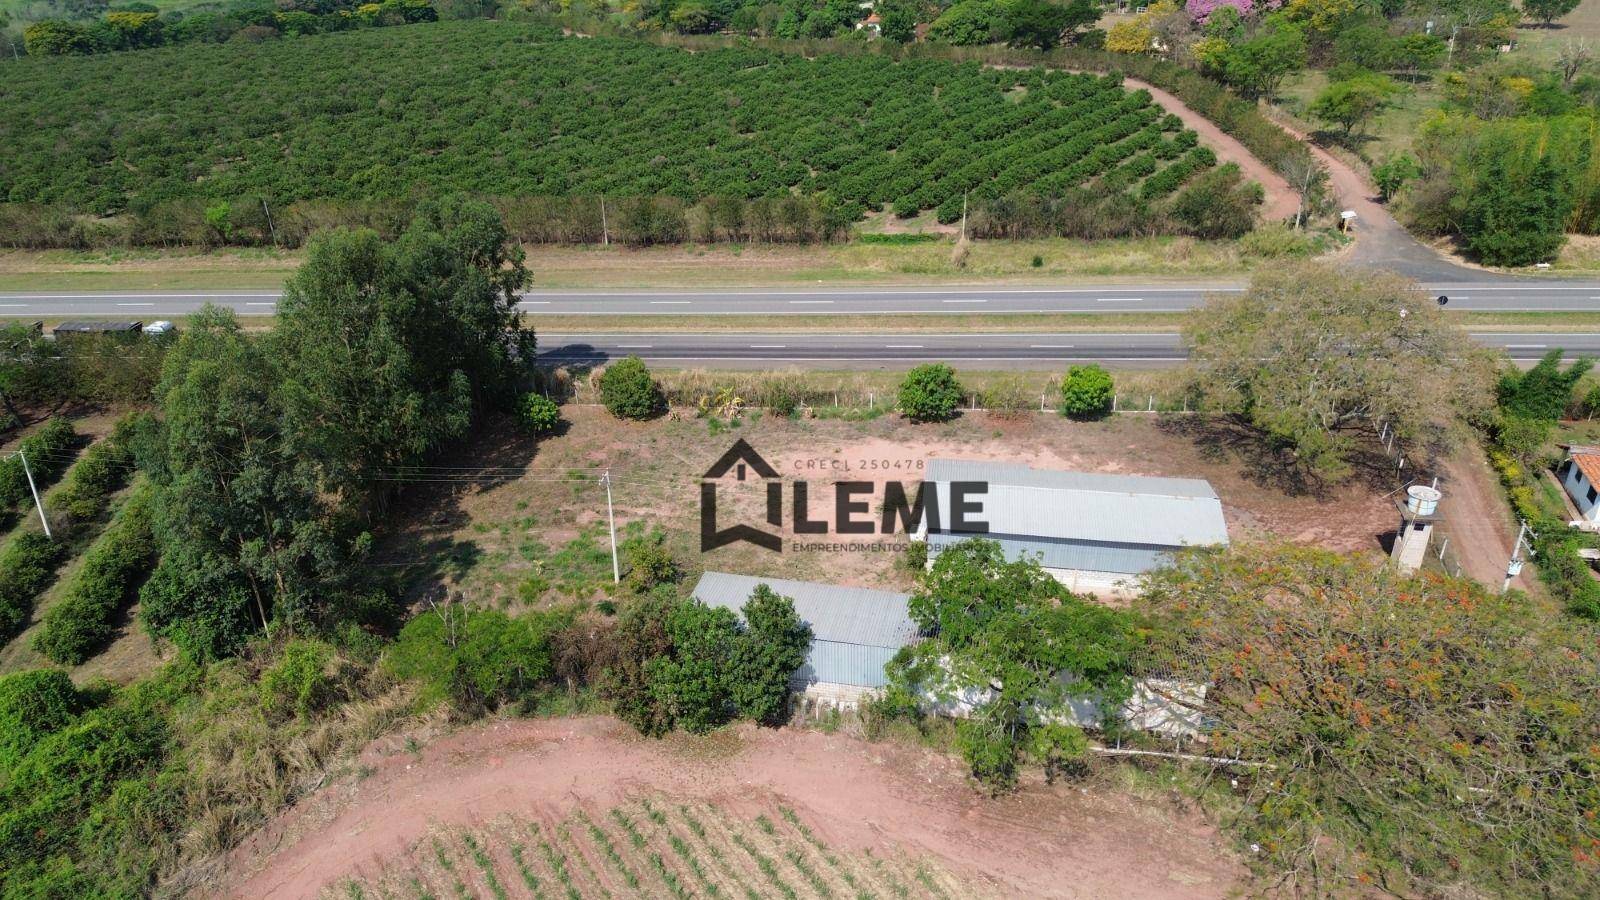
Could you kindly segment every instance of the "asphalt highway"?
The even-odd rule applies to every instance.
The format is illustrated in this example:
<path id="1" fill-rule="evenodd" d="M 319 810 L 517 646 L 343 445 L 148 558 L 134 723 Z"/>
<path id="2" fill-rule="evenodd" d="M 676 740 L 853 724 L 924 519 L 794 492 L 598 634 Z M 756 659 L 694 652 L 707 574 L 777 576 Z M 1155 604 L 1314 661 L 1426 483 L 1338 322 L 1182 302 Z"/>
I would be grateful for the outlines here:
<path id="1" fill-rule="evenodd" d="M 1239 284 L 1190 283 L 1186 284 L 1115 284 L 1057 287 L 955 285 L 857 288 L 826 287 L 688 291 L 660 290 L 532 291 L 522 294 L 521 307 L 528 314 L 594 315 L 777 315 L 860 314 L 1172 312 L 1194 308 L 1210 292 L 1242 290 Z M 172 320 L 190 314 L 207 302 L 232 307 L 242 315 L 272 315 L 280 295 L 276 291 L 152 292 L 87 293 L 0 292 L 0 316 L 46 318 L 82 316 Z M 1490 283 L 1423 285 L 1428 295 L 1449 297 L 1448 308 L 1484 311 L 1600 311 L 1600 282 L 1520 280 Z"/>
<path id="2" fill-rule="evenodd" d="M 539 334 L 540 361 L 573 365 L 593 365 L 634 354 L 653 364 L 675 367 L 903 368 L 923 362 L 941 361 L 994 368 L 1049 368 L 1065 363 L 1094 361 L 1129 366 L 1167 367 L 1186 359 L 1176 334 L 1044 333 L 879 334 L 861 335 L 774 333 Z M 1471 336 L 1484 345 L 1503 349 L 1514 361 L 1533 361 L 1558 346 L 1570 356 L 1600 354 L 1600 333 L 1476 333 Z"/>

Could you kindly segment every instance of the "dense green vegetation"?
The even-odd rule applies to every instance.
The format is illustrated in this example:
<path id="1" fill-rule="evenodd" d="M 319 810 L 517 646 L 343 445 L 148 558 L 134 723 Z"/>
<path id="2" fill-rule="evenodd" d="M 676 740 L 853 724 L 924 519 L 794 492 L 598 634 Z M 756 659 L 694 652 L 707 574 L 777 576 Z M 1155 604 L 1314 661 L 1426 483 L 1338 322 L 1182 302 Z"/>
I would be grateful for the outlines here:
<path id="1" fill-rule="evenodd" d="M 44 614 L 42 629 L 32 643 L 49 660 L 65 665 L 79 665 L 103 648 L 114 632 L 117 615 L 131 604 L 154 561 L 156 547 L 152 530 L 149 491 L 136 489 L 115 515 L 104 533 L 87 551 L 82 565 L 66 586 L 64 595 Z"/>
<path id="2" fill-rule="evenodd" d="M 1438 896 L 1461 891 L 1488 896 L 1588 897 L 1600 886 L 1600 709 L 1592 702 L 1600 666 L 1594 634 L 1586 623 L 1543 619 L 1518 592 L 1499 595 L 1474 582 L 1430 573 L 1402 577 L 1377 558 L 1346 557 L 1307 548 L 1246 546 L 1223 553 L 1191 554 L 1151 579 L 1136 609 L 1151 614 L 1171 641 L 1162 661 L 1175 673 L 1210 683 L 1205 710 L 1216 719 L 1205 752 L 1263 762 L 1272 768 L 1235 771 L 1237 787 L 1217 807 L 1258 859 L 1309 896 L 1340 896 L 1380 891 L 1399 896 Z"/>
<path id="3" fill-rule="evenodd" d="M 958 726 L 957 745 L 975 777 L 995 793 L 1015 787 L 1021 762 L 1030 759 L 1043 763 L 1050 774 L 1080 763 L 1088 744 L 1080 727 L 1060 721 L 1059 712 L 1072 699 L 1094 697 L 1106 720 L 1096 724 L 1114 733 L 1119 727 L 1117 712 L 1131 690 L 1132 655 L 1143 639 L 1135 617 L 1074 595 L 1032 559 L 1007 561 L 998 543 L 973 538 L 940 553 L 910 601 L 909 613 L 927 639 L 902 650 L 889 665 L 890 687 L 877 710 L 891 716 L 919 718 L 927 704 L 970 704 L 971 710 Z"/>
<path id="4" fill-rule="evenodd" d="M 1314 483 L 1344 479 L 1355 470 L 1367 435 L 1377 426 L 1394 435 L 1402 453 L 1441 458 L 1468 436 L 1467 423 L 1483 423 L 1491 410 L 1494 361 L 1487 352 L 1471 348 L 1469 338 L 1413 283 L 1389 274 L 1359 274 L 1326 263 L 1303 263 L 1260 273 L 1244 293 L 1211 295 L 1184 326 L 1184 342 L 1194 362 L 1189 377 L 1192 392 L 1210 408 L 1233 413 L 1260 431 L 1281 454 L 1279 475 Z"/>
<path id="5" fill-rule="evenodd" d="M 1584 358 L 1563 367 L 1561 349 L 1554 349 L 1530 370 L 1506 372 L 1499 381 L 1496 414 L 1488 430 L 1492 445 L 1489 456 L 1504 485 L 1515 514 L 1532 529 L 1530 544 L 1539 578 L 1561 604 L 1574 615 L 1600 621 L 1600 582 L 1594 579 L 1589 563 L 1577 553 L 1600 544 L 1593 534 L 1569 526 L 1568 513 L 1559 495 L 1550 496 L 1538 473 L 1557 465 L 1560 456 L 1549 445 L 1558 421 L 1580 402 L 1575 390 L 1594 363 Z M 1584 397 L 1580 404 L 1587 406 L 1591 398 Z"/>
<path id="6" fill-rule="evenodd" d="M 0 165 L 0 197 L 8 200 L 6 240 L 51 244 L 76 227 L 59 212 L 133 213 L 142 224 L 138 242 L 269 241 L 303 234 L 316 221 L 370 222 L 391 229 L 416 192 L 465 191 L 485 196 L 568 198 L 565 215 L 601 219 L 598 197 L 626 198 L 605 215 L 614 237 L 641 242 L 681 239 L 687 227 L 682 204 L 700 201 L 713 229 L 743 235 L 756 225 L 748 200 L 782 201 L 766 216 L 820 218 L 813 233 L 826 234 L 870 208 L 889 206 L 902 215 L 937 208 L 943 221 L 959 219 L 963 194 L 983 201 L 1014 193 L 1062 196 L 1096 185 L 1153 223 L 1159 206 L 1186 177 L 1214 159 L 1142 92 L 1124 92 L 1113 78 L 1039 71 L 1000 71 L 939 61 L 827 56 L 812 60 L 749 48 L 691 54 L 623 39 L 564 39 L 550 29 L 508 23 L 456 22 L 243 46 L 191 46 L 83 59 L 23 60 L 11 65 L 0 90 L 0 140 L 13 150 Z M 787 210 L 795 195 L 822 198 L 823 210 Z"/>
<path id="7" fill-rule="evenodd" d="M 599 679 L 600 694 L 613 703 L 616 714 L 643 733 L 657 737 L 677 728 L 701 733 L 738 718 L 779 725 L 787 718 L 789 681 L 804 660 L 811 641 L 811 629 L 797 618 L 792 601 L 759 584 L 740 612 L 677 598 L 671 590 L 651 592 L 627 609 L 618 621 L 609 662 Z"/>
<path id="8" fill-rule="evenodd" d="M 32 492 L 29 479 L 31 473 L 33 488 L 42 491 L 57 480 L 66 470 L 74 458 L 73 449 L 79 438 L 72 425 L 64 419 L 53 418 L 21 441 L 18 446 L 19 453 L 10 454 L 0 461 L 0 512 L 8 513 L 24 502 L 31 502 Z"/>
<path id="9" fill-rule="evenodd" d="M 913 421 L 920 422 L 944 421 L 954 416 L 963 399 L 963 389 L 951 367 L 942 363 L 918 365 L 907 372 L 898 390 L 897 405 L 900 411 Z"/>

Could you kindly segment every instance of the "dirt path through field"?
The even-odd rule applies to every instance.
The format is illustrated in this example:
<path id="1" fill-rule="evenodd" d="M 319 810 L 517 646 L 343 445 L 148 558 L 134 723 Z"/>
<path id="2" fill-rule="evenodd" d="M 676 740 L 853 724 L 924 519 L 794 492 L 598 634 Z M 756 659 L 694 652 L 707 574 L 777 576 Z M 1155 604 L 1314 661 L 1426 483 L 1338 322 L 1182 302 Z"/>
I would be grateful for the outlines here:
<path id="1" fill-rule="evenodd" d="M 954 875 L 1002 896 L 1209 898 L 1237 894 L 1246 875 L 1223 838 L 1201 820 L 1174 812 L 1163 800 L 1139 801 L 1109 786 L 1029 783 L 1015 796 L 992 801 L 970 787 L 957 761 L 926 749 L 801 730 L 743 728 L 702 738 L 644 739 L 613 718 L 502 721 L 468 729 L 411 754 L 392 742 L 387 752 L 371 748 L 363 760 L 371 775 L 327 788 L 276 820 L 233 854 L 218 894 L 236 897 L 308 897 L 344 876 L 377 874 L 436 826 L 469 826 L 536 809 L 563 815 L 582 805 L 594 810 L 640 797 L 662 796 L 739 813 L 776 802 L 795 809 L 830 847 L 850 851 L 931 856 Z"/>
<path id="2" fill-rule="evenodd" d="M 1268 165 L 1254 155 L 1240 142 L 1211 121 L 1187 106 L 1176 96 L 1147 82 L 1125 77 L 1124 84 L 1134 88 L 1147 90 L 1159 105 L 1182 120 L 1185 126 L 1197 133 L 1203 142 L 1214 150 L 1220 160 L 1237 164 L 1247 180 L 1254 180 L 1261 184 L 1265 192 L 1265 200 L 1261 212 L 1261 221 L 1272 222 L 1284 220 L 1294 216 L 1298 207 L 1298 197 L 1285 179 Z"/>
<path id="3" fill-rule="evenodd" d="M 1440 507 L 1455 555 L 1467 575 L 1484 584 L 1496 589 L 1502 584 L 1518 526 L 1494 483 L 1494 476 L 1480 447 L 1474 444 L 1464 448 L 1445 463 L 1444 495 Z M 1513 586 L 1527 590 L 1530 569 L 1513 581 Z"/>

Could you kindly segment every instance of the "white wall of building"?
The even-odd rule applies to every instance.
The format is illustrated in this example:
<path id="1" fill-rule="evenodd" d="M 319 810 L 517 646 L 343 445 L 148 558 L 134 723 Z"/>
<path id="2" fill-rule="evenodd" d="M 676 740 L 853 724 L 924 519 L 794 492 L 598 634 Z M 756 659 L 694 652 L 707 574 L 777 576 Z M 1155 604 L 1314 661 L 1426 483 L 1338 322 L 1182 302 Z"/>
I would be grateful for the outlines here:
<path id="1" fill-rule="evenodd" d="M 1565 466 L 1567 471 L 1562 484 L 1585 520 L 1592 522 L 1600 521 L 1600 494 L 1596 494 L 1596 486 L 1591 484 L 1576 463 L 1569 459 Z"/>

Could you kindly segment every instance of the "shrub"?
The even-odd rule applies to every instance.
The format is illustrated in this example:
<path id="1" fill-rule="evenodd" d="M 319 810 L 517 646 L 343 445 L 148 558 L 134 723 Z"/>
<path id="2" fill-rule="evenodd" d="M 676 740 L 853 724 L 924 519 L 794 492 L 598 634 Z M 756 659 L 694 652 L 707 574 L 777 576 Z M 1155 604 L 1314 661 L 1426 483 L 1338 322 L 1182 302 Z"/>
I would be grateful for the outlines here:
<path id="1" fill-rule="evenodd" d="M 461 711 L 492 709 L 523 698 L 553 675 L 553 666 L 549 636 L 556 622 L 550 614 L 513 618 L 495 610 L 467 610 L 458 606 L 448 606 L 416 616 L 402 629 L 387 658 L 388 669 L 398 677 L 421 681 L 423 702 L 447 700 Z"/>
<path id="2" fill-rule="evenodd" d="M 28 458 L 26 470 L 20 455 L 14 454 L 0 461 L 0 508 L 10 509 L 31 498 L 27 474 L 31 471 L 35 486 L 41 492 L 58 478 L 71 462 L 71 450 L 78 437 L 71 424 L 64 419 L 51 419 L 42 427 L 22 440 L 17 448 Z"/>
<path id="3" fill-rule="evenodd" d="M 983 393 L 983 406 L 994 412 L 1008 414 L 1017 414 L 1034 409 L 1036 398 L 1030 394 L 1023 379 L 1017 374 L 1009 373 L 996 379 Z"/>
<path id="4" fill-rule="evenodd" d="M 1112 375 L 1098 365 L 1071 366 L 1064 379 L 1061 388 L 1061 413 L 1065 416 L 1082 419 L 1102 417 L 1111 411 L 1113 405 L 1114 387 Z"/>
<path id="5" fill-rule="evenodd" d="M 8 640 L 22 629 L 30 616 L 35 598 L 54 581 L 56 569 L 65 555 L 65 547 L 38 532 L 26 531 L 15 536 L 0 553 L 0 641 Z"/>
<path id="6" fill-rule="evenodd" d="M 912 540 L 907 542 L 902 559 L 904 566 L 910 571 L 920 574 L 925 570 L 929 552 L 927 542 L 923 540 Z"/>
<path id="7" fill-rule="evenodd" d="M 51 498 L 54 508 L 75 522 L 92 520 L 103 514 L 111 495 L 125 484 L 132 468 L 133 458 L 129 444 L 136 419 L 130 416 L 119 422 L 112 434 L 90 446 L 79 461 L 68 470 L 63 483 Z"/>
<path id="8" fill-rule="evenodd" d="M 1283 223 L 1264 223 L 1240 238 L 1239 244 L 1241 251 L 1253 256 L 1272 259 L 1281 258 L 1304 258 L 1315 254 L 1320 248 L 1319 239 L 1308 231 L 1298 231 Z"/>
<path id="9" fill-rule="evenodd" d="M 333 647 L 321 641 L 298 639 L 286 643 L 279 659 L 274 665 L 262 672 L 258 686 L 261 707 L 269 717 L 286 718 L 290 715 L 305 718 L 321 709 L 336 696 L 335 685 L 327 670 L 334 656 Z"/>
<path id="10" fill-rule="evenodd" d="M 635 356 L 630 356 L 607 368 L 600 378 L 600 389 L 602 402 L 609 412 L 620 418 L 639 420 L 648 419 L 664 411 L 665 401 L 660 388 L 641 359 Z"/>
<path id="11" fill-rule="evenodd" d="M 676 560 L 657 542 L 646 542 L 629 553 L 629 569 L 626 577 L 629 588 L 638 594 L 645 594 L 662 584 L 675 584 L 682 576 L 682 571 Z"/>
<path id="12" fill-rule="evenodd" d="M 103 535 L 89 548 L 82 566 L 62 597 L 45 615 L 41 632 L 34 639 L 34 648 L 53 661 L 67 665 L 80 665 L 112 637 L 116 613 L 134 600 L 140 583 L 152 567 L 157 548 L 152 529 L 149 489 L 141 490 L 130 496 Z"/>
<path id="13" fill-rule="evenodd" d="M 898 405 L 901 411 L 914 422 L 944 421 L 953 416 L 961 401 L 962 389 L 952 370 L 947 364 L 921 364 L 908 372 L 899 389 Z"/>
<path id="14" fill-rule="evenodd" d="M 523 426 L 535 434 L 547 434 L 552 432 L 558 427 L 560 420 L 559 406 L 553 400 L 538 393 L 530 392 L 524 395 L 517 408 L 518 417 Z"/>
<path id="15" fill-rule="evenodd" d="M 32 746 L 46 735 L 65 727 L 81 713 L 86 705 L 85 699 L 62 670 L 38 669 L 0 676 L 0 772 L 10 770 Z"/>

